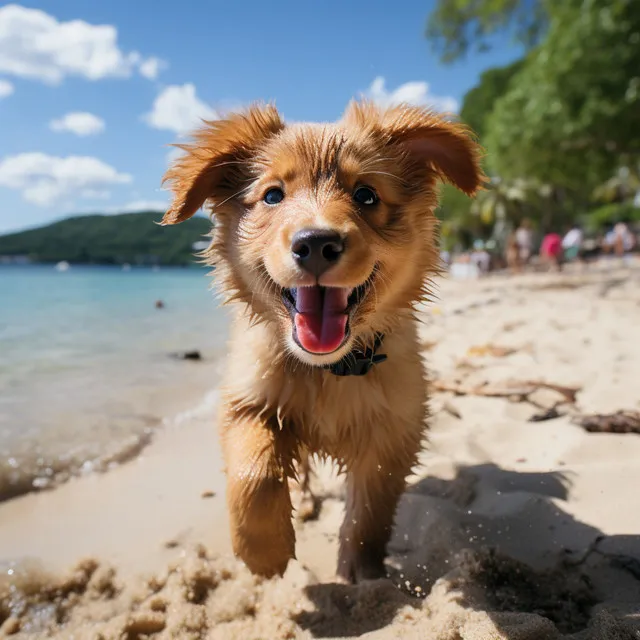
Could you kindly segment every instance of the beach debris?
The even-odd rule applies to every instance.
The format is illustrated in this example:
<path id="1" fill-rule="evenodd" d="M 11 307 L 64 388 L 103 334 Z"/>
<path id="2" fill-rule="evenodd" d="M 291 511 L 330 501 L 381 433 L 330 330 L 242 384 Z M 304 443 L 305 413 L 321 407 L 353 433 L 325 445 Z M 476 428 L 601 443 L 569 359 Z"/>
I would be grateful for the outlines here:
<path id="1" fill-rule="evenodd" d="M 487 382 L 471 385 L 455 380 L 450 381 L 444 380 L 434 380 L 431 385 L 435 391 L 450 392 L 460 396 L 467 395 L 502 398 L 517 398 L 521 401 L 527 400 L 537 389 L 549 389 L 557 392 L 568 402 L 575 403 L 577 394 L 582 388 L 539 381 L 525 381 L 509 380 L 499 383 L 491 383 Z"/>
<path id="2" fill-rule="evenodd" d="M 483 345 L 472 346 L 467 350 L 466 355 L 468 357 L 483 357 L 487 356 L 494 357 L 505 357 L 514 353 L 518 350 L 514 348 L 499 346 L 488 343 Z"/>
<path id="3" fill-rule="evenodd" d="M 552 407 L 541 412 L 535 414 L 528 419 L 528 422 L 540 422 L 555 419 L 562 415 L 556 407 Z"/>
<path id="4" fill-rule="evenodd" d="M 216 494 L 214 491 L 210 490 L 206 490 L 202 492 L 201 497 L 202 499 L 212 498 L 216 496 Z"/>
<path id="5" fill-rule="evenodd" d="M 449 401 L 445 401 L 442 406 L 441 410 L 458 419 L 462 419 L 462 416 L 459 410 Z"/>
<path id="6" fill-rule="evenodd" d="M 525 321 L 521 320 L 517 320 L 517 321 L 508 322 L 503 325 L 502 330 L 504 332 L 510 332 L 526 324 Z"/>
<path id="7" fill-rule="evenodd" d="M 539 283 L 525 287 L 527 289 L 533 291 L 564 290 L 573 290 L 588 286 L 594 283 L 594 281 L 585 278 L 579 279 L 569 276 L 564 278 L 556 278 L 551 281 Z"/>
<path id="8" fill-rule="evenodd" d="M 177 353 L 169 354 L 173 357 L 177 359 L 184 360 L 199 361 L 203 359 L 200 350 L 191 350 Z"/>
<path id="9" fill-rule="evenodd" d="M 640 412 L 628 410 L 620 410 L 611 414 L 595 414 L 579 416 L 575 417 L 573 422 L 591 433 L 608 433 L 627 434 L 629 433 L 640 434 Z"/>
<path id="10" fill-rule="evenodd" d="M 499 303 L 501 299 L 498 297 L 490 297 L 478 301 L 470 302 L 472 303 L 457 308 L 452 311 L 452 315 L 461 315 L 467 312 L 467 311 Z"/>
<path id="11" fill-rule="evenodd" d="M 541 409 L 548 410 L 554 409 L 566 401 L 566 396 L 555 389 L 547 388 L 538 388 L 530 394 L 527 399 L 530 403 Z"/>
<path id="12" fill-rule="evenodd" d="M 627 282 L 628 278 L 620 278 L 616 279 L 612 279 L 608 280 L 601 284 L 598 291 L 598 297 L 602 298 L 606 297 L 611 290 L 615 288 L 619 287 L 623 285 Z"/>

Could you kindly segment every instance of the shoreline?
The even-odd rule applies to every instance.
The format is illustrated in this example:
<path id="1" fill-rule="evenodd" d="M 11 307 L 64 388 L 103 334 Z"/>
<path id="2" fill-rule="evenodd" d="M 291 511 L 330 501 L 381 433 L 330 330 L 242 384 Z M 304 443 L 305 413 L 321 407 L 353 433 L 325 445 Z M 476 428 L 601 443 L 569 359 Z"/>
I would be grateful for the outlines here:
<path id="1" fill-rule="evenodd" d="M 35 559 L 51 571 L 63 571 L 83 558 L 97 556 L 113 564 L 128 576 L 152 570 L 175 555 L 175 548 L 201 536 L 218 517 L 223 517 L 224 487 L 214 417 L 218 391 L 208 393 L 195 408 L 178 414 L 155 433 L 151 441 L 138 456 L 106 472 L 74 477 L 49 491 L 31 492 L 0 504 L 0 561 Z M 186 469 L 181 469 L 180 456 L 185 458 Z M 68 536 L 73 536 L 75 542 L 69 546 Z M 198 523 L 194 530 L 189 527 L 190 522 Z M 167 501 L 172 505 L 170 510 L 164 508 Z M 216 495 L 203 499 L 210 491 Z"/>
<path id="2" fill-rule="evenodd" d="M 182 384 L 180 393 L 163 399 L 159 409 L 155 403 L 155 393 L 153 399 L 153 414 L 144 413 L 131 415 L 128 420 L 143 424 L 143 429 L 132 430 L 129 436 L 121 436 L 116 444 L 105 445 L 106 450 L 93 457 L 73 456 L 73 448 L 65 455 L 52 456 L 46 452 L 40 452 L 37 459 L 33 453 L 29 459 L 23 454 L 9 451 L 5 465 L 0 464 L 0 505 L 28 494 L 54 491 L 74 479 L 86 477 L 95 474 L 104 474 L 136 460 L 166 430 L 185 420 L 203 403 L 212 392 L 205 389 L 210 389 L 211 380 L 205 384 L 204 380 L 211 376 L 216 389 L 220 376 L 221 358 L 215 358 L 198 364 L 186 376 L 188 384 Z M 150 396 L 140 401 L 140 407 L 148 410 L 152 401 Z M 124 420 L 121 416 L 109 416 L 115 422 Z"/>
<path id="3" fill-rule="evenodd" d="M 191 409 L 218 381 L 228 319 L 211 294 L 205 270 L 166 269 L 157 274 L 146 268 L 126 274 L 110 267 L 80 268 L 69 273 L 58 273 L 53 269 L 37 267 L 8 269 L 0 284 L 1 295 L 9 301 L 0 321 L 0 351 L 3 355 L 0 371 L 0 502 L 33 491 L 49 490 L 75 476 L 105 472 L 136 457 L 175 414 Z M 179 356 L 195 350 L 201 357 L 196 363 Z"/>

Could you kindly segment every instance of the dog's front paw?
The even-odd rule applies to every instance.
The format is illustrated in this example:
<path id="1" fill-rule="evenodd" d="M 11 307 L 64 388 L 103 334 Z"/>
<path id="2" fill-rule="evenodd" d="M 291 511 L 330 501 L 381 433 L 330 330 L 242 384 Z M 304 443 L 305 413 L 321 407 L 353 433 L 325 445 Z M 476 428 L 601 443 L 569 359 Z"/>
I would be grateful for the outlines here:
<path id="1" fill-rule="evenodd" d="M 289 561 L 295 557 L 287 554 L 280 554 L 280 557 L 272 557 L 268 558 L 258 555 L 250 555 L 240 556 L 247 567 L 253 574 L 266 578 L 271 578 L 275 576 L 281 576 L 286 572 Z"/>
<path id="2" fill-rule="evenodd" d="M 295 558 L 294 545 L 293 541 L 287 537 L 274 536 L 271 540 L 269 534 L 266 530 L 263 534 L 238 536 L 233 540 L 234 553 L 247 567 L 253 574 L 268 578 L 283 575 L 288 565 L 289 561 Z"/>

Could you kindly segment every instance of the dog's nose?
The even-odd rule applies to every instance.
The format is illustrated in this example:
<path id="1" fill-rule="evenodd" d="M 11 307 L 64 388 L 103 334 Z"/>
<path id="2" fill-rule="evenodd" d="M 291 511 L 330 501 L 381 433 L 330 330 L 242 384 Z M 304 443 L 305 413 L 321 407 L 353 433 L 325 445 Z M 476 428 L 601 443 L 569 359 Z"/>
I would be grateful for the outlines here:
<path id="1" fill-rule="evenodd" d="M 297 232 L 292 239 L 291 250 L 294 259 L 299 266 L 315 276 L 319 277 L 337 262 L 344 250 L 344 244 L 340 234 L 332 230 L 324 229 L 304 229 Z"/>

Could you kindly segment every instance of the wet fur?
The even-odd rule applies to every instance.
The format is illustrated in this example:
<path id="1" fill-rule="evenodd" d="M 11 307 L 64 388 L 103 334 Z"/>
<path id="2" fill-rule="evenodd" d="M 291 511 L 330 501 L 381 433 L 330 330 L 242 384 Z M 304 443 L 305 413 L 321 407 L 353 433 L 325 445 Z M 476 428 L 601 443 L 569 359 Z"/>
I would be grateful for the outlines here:
<path id="1" fill-rule="evenodd" d="M 404 106 L 383 110 L 368 102 L 352 102 L 342 120 L 334 124 L 285 124 L 273 106 L 258 106 L 218 121 L 206 123 L 164 177 L 175 197 L 162 222 L 171 225 L 189 218 L 207 201 L 217 220 L 205 260 L 216 267 L 214 275 L 225 302 L 233 304 L 234 318 L 219 420 L 228 480 L 227 494 L 234 551 L 253 572 L 267 576 L 283 573 L 296 551 L 288 480 L 295 476 L 295 465 L 311 453 L 334 458 L 347 473 L 346 517 L 340 533 L 338 575 L 349 581 L 379 577 L 398 501 L 426 433 L 427 383 L 419 346 L 414 308 L 429 295 L 429 282 L 438 269 L 436 230 L 437 181 L 446 180 L 471 196 L 484 179 L 479 164 L 479 147 L 462 125 L 420 108 Z M 320 278 L 321 285 L 356 287 L 371 277 L 372 285 L 350 321 L 351 333 L 347 343 L 333 354 L 318 356 L 304 352 L 292 339 L 291 320 L 281 300 L 282 288 L 314 283 L 291 259 L 290 242 L 294 232 L 309 226 L 334 228 L 344 236 L 347 249 L 338 264 Z M 389 359 L 361 377 L 338 377 L 317 366 L 337 361 L 355 347 L 370 344 L 376 332 L 385 333 L 383 348 Z M 374 187 L 381 200 L 373 209 L 355 204 L 352 190 L 363 184 Z M 283 188 L 286 199 L 272 207 L 261 201 L 266 190 L 275 186 Z"/>

